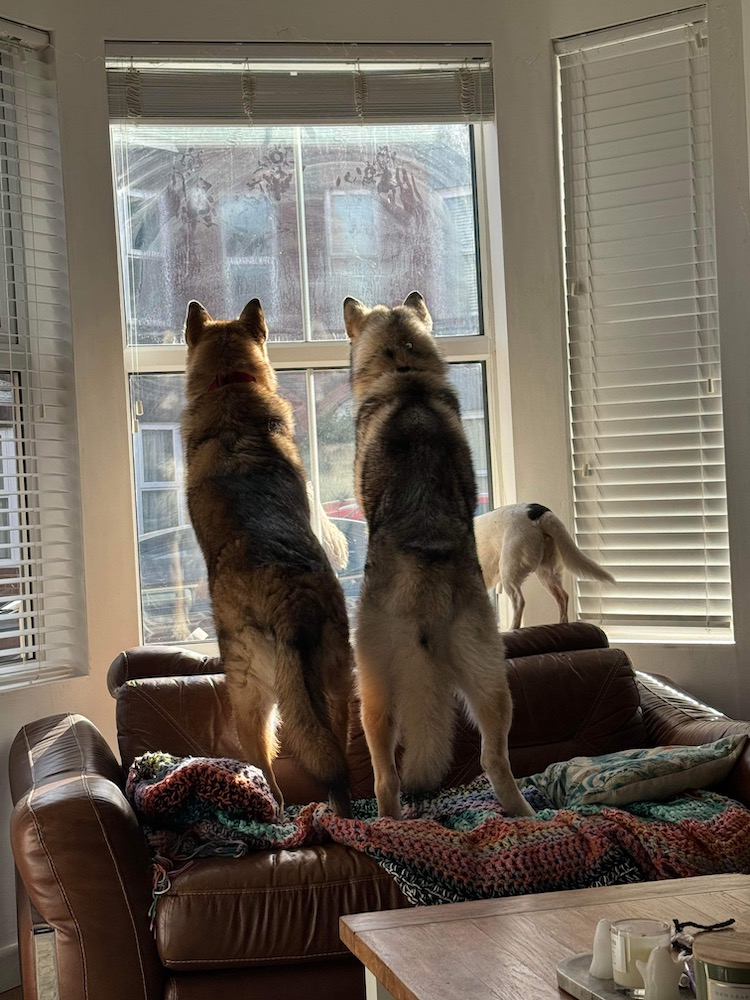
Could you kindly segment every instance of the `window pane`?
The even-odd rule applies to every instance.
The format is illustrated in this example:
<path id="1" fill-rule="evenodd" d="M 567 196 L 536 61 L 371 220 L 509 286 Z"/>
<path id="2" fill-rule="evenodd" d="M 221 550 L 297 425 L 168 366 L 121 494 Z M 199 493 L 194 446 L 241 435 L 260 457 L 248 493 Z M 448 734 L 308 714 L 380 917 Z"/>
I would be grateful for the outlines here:
<path id="1" fill-rule="evenodd" d="M 448 124 L 415 126 L 271 128 L 112 126 L 125 306 L 129 343 L 173 343 L 180 340 L 187 300 L 197 297 L 216 318 L 236 317 L 250 297 L 260 297 L 273 340 L 303 340 L 303 314 L 309 297 L 310 339 L 345 339 L 341 310 L 342 298 L 351 294 L 370 304 L 399 302 L 415 287 L 428 301 L 438 335 L 474 335 L 480 333 L 480 321 L 471 125 Z M 305 215 L 306 289 L 301 282 L 298 214 Z M 302 174 L 298 177 L 297 148 L 302 149 Z M 304 190 L 304 204 L 298 204 L 298 187 Z"/>
<path id="2" fill-rule="evenodd" d="M 143 465 L 143 477 L 145 483 L 154 483 L 174 481 L 176 476 L 174 446 L 175 436 L 171 430 L 157 430 L 145 427 L 142 431 Z"/>
<path id="3" fill-rule="evenodd" d="M 236 317 L 252 296 L 261 298 L 272 340 L 303 339 L 293 130 L 288 128 L 130 127 L 126 125 L 111 127 L 118 205 L 121 262 L 129 343 L 172 343 L 180 340 L 187 302 L 195 297 L 217 318 Z"/>
<path id="4" fill-rule="evenodd" d="M 314 373 L 321 509 L 321 528 L 324 547 L 339 576 L 350 615 L 354 612 L 359 595 L 367 550 L 367 525 L 354 497 L 354 411 L 349 382 L 349 371 L 345 370 L 319 371 Z"/>
<path id="5" fill-rule="evenodd" d="M 203 557 L 189 521 L 184 498 L 184 474 L 181 452 L 175 454 L 172 442 L 179 441 L 180 424 L 184 402 L 183 375 L 131 375 L 131 401 L 141 401 L 143 413 L 140 423 L 149 425 L 134 435 L 135 472 L 139 534 L 138 538 L 143 636 L 146 643 L 187 641 L 190 637 L 199 638 L 203 635 L 194 631 L 202 628 L 206 635 L 214 635 Z M 166 455 L 171 456 L 173 488 L 163 490 L 148 488 L 148 482 L 168 480 L 163 470 Z"/>
<path id="6" fill-rule="evenodd" d="M 345 338 L 340 304 L 345 296 L 354 296 L 369 305 L 398 303 L 414 288 L 420 290 L 428 303 L 438 335 L 468 335 L 480 333 L 471 137 L 469 125 L 419 125 L 348 128 L 302 128 L 305 206 L 311 313 L 314 339 Z"/>
<path id="7" fill-rule="evenodd" d="M 310 441 L 308 407 L 308 393 L 306 375 L 305 371 L 278 371 L 277 375 L 278 383 L 278 391 L 292 406 L 296 442 L 299 450 L 302 462 L 306 470 L 310 470 Z"/>
<path id="8" fill-rule="evenodd" d="M 18 441 L 22 436 L 16 424 L 14 401 L 15 393 L 12 374 L 7 371 L 0 373 L 0 614 L 0 660 L 16 660 L 23 646 L 19 635 L 22 619 L 23 593 L 28 587 L 22 580 L 26 570 L 22 565 L 22 554 L 20 520 L 21 498 L 19 492 Z M 27 625 L 31 625 L 31 620 L 26 618 Z"/>
<path id="9" fill-rule="evenodd" d="M 173 456 L 172 468 L 174 488 L 154 489 L 144 477 L 144 470 L 151 467 L 155 476 L 161 476 L 159 460 L 150 464 L 145 460 L 145 452 L 161 460 L 169 449 L 143 444 L 147 441 L 180 441 L 180 425 L 184 403 L 184 380 L 181 374 L 131 375 L 131 400 L 134 411 L 136 399 L 142 403 L 143 413 L 140 423 L 151 425 L 134 436 L 135 472 L 139 535 L 138 539 L 143 635 L 145 643 L 171 643 L 215 638 L 204 559 L 191 525 L 185 499 L 184 468 L 180 449 Z M 279 390 L 292 404 L 300 453 L 306 468 L 310 466 L 306 381 L 305 372 L 278 372 Z M 143 462 L 138 460 L 139 448 L 144 456 Z"/>
<path id="10" fill-rule="evenodd" d="M 449 364 L 449 376 L 459 398 L 463 425 L 471 451 L 477 487 L 477 515 L 492 508 L 491 479 L 488 436 L 485 375 L 483 363 Z"/>
<path id="11" fill-rule="evenodd" d="M 641 21 L 618 28 L 617 38 L 595 32 L 559 43 L 559 58 L 571 448 L 577 545 L 616 577 L 614 588 L 583 580 L 577 586 L 578 616 L 607 628 L 623 627 L 670 637 L 693 629 L 699 636 L 728 635 L 733 625 L 722 407 L 721 346 L 711 140 L 710 51 L 707 21 L 690 13 L 683 22 Z M 650 80 L 649 101 L 634 79 Z M 664 100 L 665 87 L 680 99 Z"/>
<path id="12" fill-rule="evenodd" d="M 179 522 L 179 503 L 176 490 L 158 490 L 150 489 L 143 492 L 142 499 L 142 505 L 143 515 L 142 519 L 144 532 L 152 532 L 158 530 L 176 527 Z"/>
<path id="13" fill-rule="evenodd" d="M 10 504 L 10 497 L 0 494 L 0 560 L 4 561 L 12 559 L 11 538 L 11 517 L 9 508 Z"/>

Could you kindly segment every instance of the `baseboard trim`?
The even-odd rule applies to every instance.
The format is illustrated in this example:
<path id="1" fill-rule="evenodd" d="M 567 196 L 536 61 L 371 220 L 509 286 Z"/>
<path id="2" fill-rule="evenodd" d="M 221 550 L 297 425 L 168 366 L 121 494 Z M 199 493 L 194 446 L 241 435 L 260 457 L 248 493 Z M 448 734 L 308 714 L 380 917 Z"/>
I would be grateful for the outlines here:
<path id="1" fill-rule="evenodd" d="M 13 943 L 0 949 L 0 992 L 8 991 L 21 985 L 21 980 L 18 948 L 17 944 Z"/>

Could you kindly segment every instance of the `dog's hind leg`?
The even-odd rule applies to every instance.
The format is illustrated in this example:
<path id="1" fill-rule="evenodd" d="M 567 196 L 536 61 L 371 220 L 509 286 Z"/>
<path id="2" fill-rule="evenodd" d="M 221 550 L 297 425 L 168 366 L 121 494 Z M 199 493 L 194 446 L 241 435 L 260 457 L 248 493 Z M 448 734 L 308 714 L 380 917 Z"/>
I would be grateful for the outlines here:
<path id="1" fill-rule="evenodd" d="M 481 764 L 491 783 L 498 801 L 509 815 L 528 816 L 535 814 L 519 791 L 511 770 L 508 753 L 508 737 L 512 715 L 512 704 L 505 671 L 504 648 L 491 616 L 481 615 L 487 618 L 487 625 L 480 626 L 476 619 L 467 617 L 454 631 L 452 651 L 462 693 L 469 711 L 481 733 Z"/>
<path id="2" fill-rule="evenodd" d="M 393 678 L 399 653 L 398 645 L 383 626 L 382 609 L 377 606 L 369 607 L 364 597 L 360 602 L 359 619 L 355 642 L 358 690 L 361 707 L 361 720 L 373 767 L 375 791 L 379 816 L 388 816 L 398 820 L 401 816 L 400 783 L 395 758 L 397 734 L 393 709 Z"/>
<path id="3" fill-rule="evenodd" d="M 513 614 L 512 621 L 510 627 L 512 630 L 520 628 L 522 623 L 523 614 L 525 607 L 525 601 L 520 587 L 514 583 L 503 580 L 503 587 L 511 603 Z"/>
<path id="4" fill-rule="evenodd" d="M 247 762 L 259 768 L 264 774 L 281 813 L 284 807 L 284 798 L 274 776 L 272 763 L 277 753 L 275 697 L 272 692 L 257 684 L 242 671 L 225 662 L 224 666 L 227 677 L 227 687 L 240 742 Z"/>
<path id="5" fill-rule="evenodd" d="M 434 662 L 432 653 L 425 647 L 430 640 L 422 627 L 420 643 L 416 648 L 407 646 L 402 651 L 403 661 L 408 664 L 408 678 L 400 675 L 396 701 L 397 720 L 403 752 L 401 763 L 401 777 L 404 790 L 411 792 L 429 792 L 438 788 L 450 765 L 452 757 L 456 707 L 452 679 L 446 664 Z"/>
<path id="6" fill-rule="evenodd" d="M 375 793 L 380 817 L 387 816 L 397 819 L 401 819 L 400 783 L 395 761 L 396 733 L 390 694 L 380 675 L 367 669 L 365 657 L 358 651 L 357 657 L 359 676 L 359 692 L 361 704 L 361 719 L 373 767 Z"/>
<path id="7" fill-rule="evenodd" d="M 518 540 L 506 536 L 506 540 L 502 554 L 500 568 L 502 586 L 511 603 L 513 614 L 511 629 L 516 629 L 521 627 L 525 603 L 522 591 L 522 586 L 533 566 L 537 564 L 538 560 L 535 550 L 536 537 L 532 536 L 531 545 L 525 535 Z"/>
<path id="8" fill-rule="evenodd" d="M 558 606 L 559 612 L 559 622 L 564 623 L 568 622 L 568 606 L 569 596 L 562 584 L 562 573 L 560 569 L 551 569 L 541 564 L 537 571 L 537 576 L 541 583 L 554 598 Z"/>

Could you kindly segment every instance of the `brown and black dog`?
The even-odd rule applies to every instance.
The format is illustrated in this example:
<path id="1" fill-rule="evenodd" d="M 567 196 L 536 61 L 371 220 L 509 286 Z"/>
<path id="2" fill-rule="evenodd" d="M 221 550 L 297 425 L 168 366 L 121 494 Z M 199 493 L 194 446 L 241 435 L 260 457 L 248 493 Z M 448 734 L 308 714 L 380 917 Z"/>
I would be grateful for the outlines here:
<path id="1" fill-rule="evenodd" d="M 344 301 L 344 323 L 352 343 L 351 378 L 356 410 L 355 489 L 369 527 L 369 543 L 356 629 L 355 650 L 364 729 L 373 764 L 379 814 L 399 818 L 401 779 L 406 791 L 435 790 L 451 763 L 456 693 L 461 696 L 482 734 L 481 762 L 505 811 L 525 816 L 534 813 L 518 790 L 509 765 L 507 741 L 512 709 L 505 669 L 505 652 L 478 563 L 473 524 L 476 486 L 470 451 L 462 425 L 458 400 L 432 333 L 432 321 L 422 296 L 413 291 L 401 306 L 368 308 L 352 297 Z M 399 740 L 403 748 L 400 779 L 396 766 L 395 748 Z"/>
<path id="2" fill-rule="evenodd" d="M 187 465 L 187 498 L 191 520 L 206 562 L 219 648 L 240 741 L 249 762 L 261 768 L 282 811 L 283 798 L 274 775 L 277 709 L 283 723 L 285 744 L 304 767 L 328 787 L 335 812 L 350 816 L 350 793 L 345 753 L 348 730 L 348 706 L 353 682 L 352 653 L 343 591 L 311 526 L 305 474 L 295 440 L 291 407 L 277 392 L 277 380 L 266 352 L 267 328 L 259 300 L 253 298 L 235 321 L 214 321 L 198 301 L 188 305 L 185 330 L 188 353 L 186 375 L 186 404 L 182 423 Z"/>

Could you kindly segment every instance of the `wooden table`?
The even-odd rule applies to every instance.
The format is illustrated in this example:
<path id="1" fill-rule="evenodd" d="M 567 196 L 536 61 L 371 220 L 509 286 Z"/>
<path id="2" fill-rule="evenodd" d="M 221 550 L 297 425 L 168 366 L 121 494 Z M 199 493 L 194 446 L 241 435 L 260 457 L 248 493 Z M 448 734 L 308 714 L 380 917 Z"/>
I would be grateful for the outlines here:
<path id="1" fill-rule="evenodd" d="M 365 966 L 368 1000 L 559 1000 L 570 996 L 557 988 L 556 967 L 565 958 L 591 950 L 595 928 L 599 918 L 653 917 L 710 923 L 735 917 L 738 929 L 750 931 L 750 875 L 721 875 L 541 894 L 353 915 L 340 918 L 340 938 Z"/>

